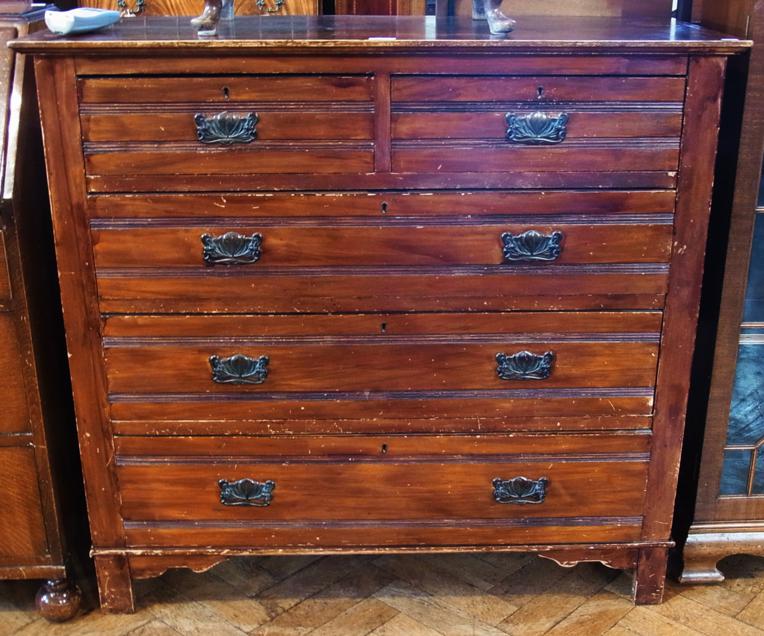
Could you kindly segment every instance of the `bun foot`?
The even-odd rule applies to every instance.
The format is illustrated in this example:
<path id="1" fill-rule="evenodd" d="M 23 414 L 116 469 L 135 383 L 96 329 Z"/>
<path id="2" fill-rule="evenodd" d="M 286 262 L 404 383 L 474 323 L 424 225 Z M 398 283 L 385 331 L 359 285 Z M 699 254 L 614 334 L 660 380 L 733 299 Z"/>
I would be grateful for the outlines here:
<path id="1" fill-rule="evenodd" d="M 66 579 L 60 579 L 46 581 L 39 590 L 36 596 L 36 605 L 41 616 L 51 622 L 64 622 L 70 620 L 79 612 L 82 596 L 79 587 Z"/>

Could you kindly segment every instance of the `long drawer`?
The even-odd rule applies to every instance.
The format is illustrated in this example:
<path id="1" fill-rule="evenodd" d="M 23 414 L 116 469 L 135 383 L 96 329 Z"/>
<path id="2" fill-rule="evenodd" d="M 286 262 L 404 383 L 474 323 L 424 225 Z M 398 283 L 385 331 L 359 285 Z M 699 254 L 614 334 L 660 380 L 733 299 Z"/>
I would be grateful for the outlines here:
<path id="1" fill-rule="evenodd" d="M 253 524 L 284 521 L 296 522 L 407 521 L 416 523 L 450 519 L 456 524 L 477 520 L 500 522 L 532 518 L 541 523 L 568 518 L 632 518 L 641 516 L 648 461 L 648 436 L 636 435 L 601 439 L 596 436 L 571 441 L 565 436 L 546 435 L 534 439 L 498 436 L 488 439 L 423 437 L 415 443 L 394 439 L 337 440 L 336 445 L 317 438 L 298 445 L 306 455 L 293 451 L 290 439 L 274 440 L 240 439 L 237 450 L 228 441 L 217 438 L 182 440 L 162 444 L 161 440 L 120 439 L 117 472 L 121 488 L 122 513 L 127 521 L 247 522 Z M 362 448 L 348 456 L 344 453 L 354 445 Z M 178 497 L 178 493 L 194 493 L 194 497 Z"/>
<path id="2" fill-rule="evenodd" d="M 506 265 L 509 274 L 513 264 L 532 263 L 584 264 L 605 263 L 666 263 L 670 259 L 673 223 L 670 218 L 631 224 L 572 222 L 512 223 L 421 223 L 351 224 L 342 219 L 334 223 L 306 223 L 287 225 L 279 221 L 254 225 L 231 222 L 224 226 L 189 225 L 166 227 L 120 226 L 92 231 L 96 268 L 204 267 L 213 266 L 244 268 L 254 271 L 263 267 L 296 267 L 400 265 Z"/>
<path id="3" fill-rule="evenodd" d="M 337 432 L 466 432 L 523 430 L 571 430 L 650 429 L 661 313 L 609 313 L 413 314 L 286 316 L 112 316 L 105 319 L 103 330 L 113 429 L 120 434 L 235 434 Z M 249 354 L 249 361 L 228 362 L 230 371 L 243 363 L 249 378 L 213 377 L 225 370 L 224 359 Z M 536 356 L 515 355 L 527 349 Z"/>

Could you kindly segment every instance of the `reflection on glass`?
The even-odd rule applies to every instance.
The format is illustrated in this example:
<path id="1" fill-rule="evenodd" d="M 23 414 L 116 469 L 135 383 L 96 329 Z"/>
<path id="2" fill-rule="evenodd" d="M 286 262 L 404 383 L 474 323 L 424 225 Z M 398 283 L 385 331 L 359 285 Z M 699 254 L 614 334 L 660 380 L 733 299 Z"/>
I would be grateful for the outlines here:
<path id="1" fill-rule="evenodd" d="M 724 458 L 722 476 L 720 487 L 720 495 L 748 495 L 748 479 L 752 452 L 745 450 L 727 450 L 724 454 Z"/>
<path id="2" fill-rule="evenodd" d="M 749 277 L 746 295 L 744 317 L 744 322 L 764 323 L 764 213 L 757 214 L 752 247 Z"/>

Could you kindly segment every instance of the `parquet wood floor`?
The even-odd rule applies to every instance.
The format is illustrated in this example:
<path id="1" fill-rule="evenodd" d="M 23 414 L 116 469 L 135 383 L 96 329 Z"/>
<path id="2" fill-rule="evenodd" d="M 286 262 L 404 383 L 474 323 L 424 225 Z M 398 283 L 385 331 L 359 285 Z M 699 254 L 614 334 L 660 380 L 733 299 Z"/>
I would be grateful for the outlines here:
<path id="1" fill-rule="evenodd" d="M 635 608 L 628 599 L 629 578 L 599 565 L 585 564 L 566 570 L 548 561 L 525 555 L 458 555 L 355 557 L 286 557 L 231 560 L 200 576 L 181 569 L 137 585 L 139 611 L 133 615 L 108 615 L 92 609 L 65 625 L 50 625 L 37 617 L 32 603 L 36 585 L 29 582 L 0 582 L 0 636 L 20 635 L 167 636 L 189 635 L 210 636 L 444 636 L 637 636 L 743 636 L 764 635 L 764 558 L 732 557 L 722 564 L 729 579 L 721 586 L 684 587 L 670 582 L 664 605 Z"/>

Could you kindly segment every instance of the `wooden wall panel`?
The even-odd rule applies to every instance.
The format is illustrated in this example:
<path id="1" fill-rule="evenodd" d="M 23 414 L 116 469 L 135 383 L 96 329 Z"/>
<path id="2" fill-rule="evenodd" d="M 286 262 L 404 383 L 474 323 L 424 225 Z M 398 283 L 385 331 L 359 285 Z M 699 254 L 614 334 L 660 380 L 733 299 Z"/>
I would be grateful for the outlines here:
<path id="1" fill-rule="evenodd" d="M 739 36 L 749 36 L 750 20 L 753 10 L 754 0 L 726 0 L 722 2 L 718 0 L 694 0 L 692 7 L 692 21 L 700 23 L 707 27 L 716 29 Z"/>
<path id="2" fill-rule="evenodd" d="M 565 2 L 541 2 L 537 0 L 505 0 L 503 6 L 506 13 L 512 16 L 533 15 L 550 15 L 632 17 L 668 17 L 672 10 L 672 0 L 569 0 Z M 458 14 L 468 15 L 471 13 L 472 0 L 456 0 Z M 714 0 L 705 0 L 709 4 L 727 4 Z"/>

